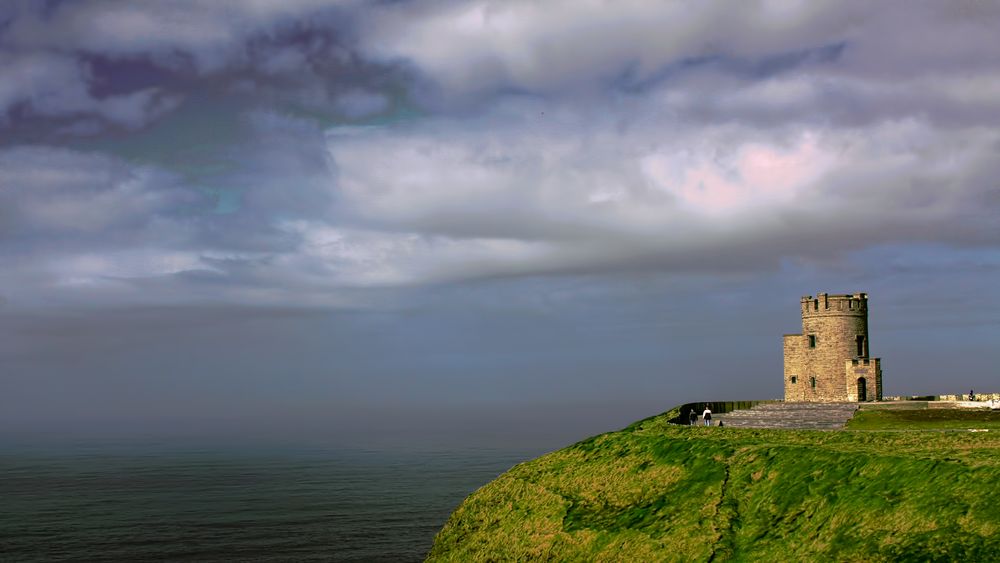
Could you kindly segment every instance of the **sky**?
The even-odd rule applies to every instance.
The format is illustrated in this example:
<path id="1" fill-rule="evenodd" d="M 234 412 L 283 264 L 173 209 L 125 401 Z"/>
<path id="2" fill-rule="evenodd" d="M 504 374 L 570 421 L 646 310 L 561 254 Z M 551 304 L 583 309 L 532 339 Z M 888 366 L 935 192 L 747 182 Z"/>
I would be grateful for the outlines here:
<path id="1" fill-rule="evenodd" d="M 871 353 L 882 358 L 885 394 L 1000 392 L 1000 28 L 1000 4 L 984 1 L 529 1 L 5 0 L 0 6 L 0 436 L 13 439 L 137 437 L 309 439 L 362 447 L 403 444 L 434 447 L 536 444 L 552 448 L 693 401 L 779 398 L 782 394 L 781 335 L 800 330 L 799 297 L 819 293 L 869 292 Z"/>

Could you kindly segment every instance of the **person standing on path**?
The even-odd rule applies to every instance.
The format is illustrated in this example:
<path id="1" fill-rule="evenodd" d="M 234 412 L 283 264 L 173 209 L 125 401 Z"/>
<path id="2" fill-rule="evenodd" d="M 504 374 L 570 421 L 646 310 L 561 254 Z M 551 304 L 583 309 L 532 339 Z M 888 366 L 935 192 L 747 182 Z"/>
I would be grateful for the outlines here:
<path id="1" fill-rule="evenodd" d="M 706 407 L 702 414 L 705 426 L 711 426 L 711 422 L 712 412 L 707 404 Z"/>
<path id="2" fill-rule="evenodd" d="M 692 408 L 689 413 L 689 425 L 691 426 L 695 426 L 696 424 L 697 418 L 697 414 L 694 408 Z"/>

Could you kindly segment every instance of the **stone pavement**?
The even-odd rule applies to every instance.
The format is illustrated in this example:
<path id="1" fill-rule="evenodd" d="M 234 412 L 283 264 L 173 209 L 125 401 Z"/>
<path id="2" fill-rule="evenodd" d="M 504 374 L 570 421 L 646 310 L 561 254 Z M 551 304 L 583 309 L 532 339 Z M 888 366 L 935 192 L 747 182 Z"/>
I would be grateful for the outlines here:
<path id="1" fill-rule="evenodd" d="M 848 420 L 852 418 L 858 407 L 858 403 L 823 403 L 783 402 L 758 405 L 750 409 L 738 410 L 715 416 L 719 420 L 724 421 L 724 427 L 745 428 L 806 429 L 832 430 L 842 429 Z"/>

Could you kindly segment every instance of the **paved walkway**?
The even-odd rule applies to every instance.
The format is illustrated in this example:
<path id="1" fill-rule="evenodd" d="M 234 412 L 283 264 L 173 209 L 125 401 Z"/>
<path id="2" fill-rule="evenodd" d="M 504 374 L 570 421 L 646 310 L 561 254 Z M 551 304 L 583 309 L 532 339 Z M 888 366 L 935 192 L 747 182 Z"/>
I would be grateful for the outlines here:
<path id="1" fill-rule="evenodd" d="M 724 422 L 724 427 L 747 428 L 806 429 L 834 430 L 844 428 L 847 421 L 851 419 L 858 408 L 858 403 L 783 403 L 760 404 L 750 409 L 738 410 L 717 416 Z"/>

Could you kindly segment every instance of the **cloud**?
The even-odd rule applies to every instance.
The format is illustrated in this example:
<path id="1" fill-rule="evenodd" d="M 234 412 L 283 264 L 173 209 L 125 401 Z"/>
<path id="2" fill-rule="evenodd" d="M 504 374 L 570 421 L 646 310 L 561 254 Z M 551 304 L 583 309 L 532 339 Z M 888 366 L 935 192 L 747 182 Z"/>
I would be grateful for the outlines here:
<path id="1" fill-rule="evenodd" d="M 585 111 L 575 114 L 528 104 L 516 106 L 475 122 L 440 119 L 401 129 L 357 128 L 331 133 L 330 149 L 338 170 L 338 189 L 345 204 L 369 225 L 388 232 L 415 233 L 454 247 L 465 241 L 480 259 L 450 273 L 460 277 L 518 272 L 534 274 L 655 268 L 671 271 L 709 271 L 772 268 L 783 258 L 837 255 L 869 245 L 911 241 L 931 241 L 958 244 L 989 244 L 997 230 L 979 202 L 996 196 L 998 187 L 987 179 L 997 169 L 993 155 L 1000 140 L 1000 132 L 980 127 L 941 132 L 924 120 L 913 119 L 861 128 L 817 129 L 801 126 L 770 130 L 738 125 L 681 127 L 674 120 L 636 122 L 622 131 L 614 115 L 595 120 Z M 533 249 L 524 253 L 490 252 L 489 248 L 475 248 L 480 240 L 501 240 Z M 413 268 L 410 280 L 419 282 L 427 271 Z"/>
<path id="2" fill-rule="evenodd" d="M 985 115 L 995 124 L 1000 115 L 995 93 L 1000 44 L 993 30 L 1000 24 L 1000 10 L 987 3 L 888 2 L 876 8 L 857 2 L 682 2 L 617 2 L 612 10 L 599 1 L 497 2 L 487 0 L 472 2 L 404 3 L 381 6 L 369 18 L 359 45 L 367 57 L 411 65 L 426 79 L 418 89 L 421 101 L 442 112 L 451 107 L 479 108 L 512 91 L 559 99 L 595 98 L 603 103 L 617 103 L 624 96 L 656 91 L 671 112 L 694 119 L 725 120 L 860 122 L 919 114 L 946 121 L 974 122 Z"/>
<path id="3" fill-rule="evenodd" d="M 0 52 L 0 109 L 3 113 L 16 104 L 30 102 L 34 108 L 43 113 L 77 111 L 86 105 L 88 96 L 84 87 L 85 72 L 69 58 L 42 54 L 33 54 L 22 56 L 15 56 Z"/>
<path id="4" fill-rule="evenodd" d="M 408 60 L 434 78 L 447 93 L 476 95 L 487 91 L 513 88 L 539 92 L 562 92 L 572 88 L 587 88 L 625 78 L 639 82 L 652 78 L 664 68 L 705 57 L 730 55 L 752 58 L 828 44 L 840 39 L 859 10 L 829 2 L 790 3 L 772 2 L 753 3 L 697 2 L 650 3 L 638 1 L 618 2 L 611 11 L 604 2 L 587 0 L 538 3 L 522 1 L 500 2 L 493 1 L 417 3 L 384 6 L 372 20 L 363 44 L 370 56 Z"/>
<path id="5" fill-rule="evenodd" d="M 1000 133 L 984 127 L 941 131 L 927 121 L 909 120 L 868 127 L 825 130 L 804 127 L 763 130 L 750 125 L 677 128 L 676 123 L 642 119 L 621 127 L 623 116 L 607 115 L 595 121 L 584 107 L 559 109 L 522 100 L 472 121 L 441 117 L 399 127 L 334 127 L 325 136 L 309 121 L 266 112 L 253 118 L 254 138 L 243 144 L 244 165 L 216 189 L 235 193 L 235 206 L 219 214 L 207 191 L 152 167 L 137 166 L 104 156 L 42 147 L 14 149 L 0 154 L 0 184 L 9 262 L 4 293 L 19 299 L 30 293 L 158 303 L 202 299 L 242 302 L 342 304 L 349 291 L 507 277 L 658 271 L 684 275 L 775 271 L 783 261 L 827 261 L 872 246 L 912 243 L 944 244 L 972 248 L 994 245 L 998 234 L 989 203 L 998 200 L 996 152 Z M 660 132 L 675 125 L 669 138 Z"/>
<path id="6" fill-rule="evenodd" d="M 401 233 L 336 227 L 323 223 L 295 221 L 281 225 L 302 238 L 302 244 L 295 252 L 281 256 L 274 265 L 277 269 L 301 275 L 317 288 L 356 287 L 386 287 L 478 277 L 530 273 L 529 265 L 551 254 L 551 249 L 538 243 L 498 238 L 459 239 L 408 232 Z"/>
<path id="7" fill-rule="evenodd" d="M 165 95 L 156 88 L 139 90 L 126 95 L 112 97 L 95 103 L 95 112 L 112 122 L 130 129 L 137 129 L 169 112 L 178 106 L 182 97 L 174 95 Z"/>
<path id="8" fill-rule="evenodd" d="M 186 196 L 168 191 L 172 179 L 152 169 L 130 167 L 119 161 L 99 154 L 85 153 L 47 147 L 19 147 L 0 152 L 0 204 L 5 219 L 3 227 L 5 237 L 58 236 L 74 237 L 103 231 L 129 229 L 154 221 L 157 214 L 169 206 L 182 203 Z"/>
<path id="9" fill-rule="evenodd" d="M 0 257 L 5 264 L 0 280 L 8 295 L 19 302 L 33 301 L 64 289 L 77 287 L 110 288 L 117 284 L 116 279 L 157 276 L 192 269 L 208 269 L 197 260 L 201 252 L 188 249 L 198 225 L 187 216 L 204 205 L 202 197 L 195 191 L 178 183 L 177 178 L 157 168 L 132 165 L 104 155 L 42 146 L 29 146 L 0 151 Z"/>
<path id="10" fill-rule="evenodd" d="M 114 0 L 51 4 L 16 2 L 8 10 L 0 51 L 8 54 L 7 68 L 30 67 L 37 76 L 35 89 L 17 86 L 15 93 L 0 91 L 0 99 L 37 99 L 39 88 L 47 94 L 39 102 L 44 115 L 100 110 L 83 93 L 95 78 L 81 61 L 94 56 L 110 61 L 142 61 L 209 80 L 231 80 L 288 101 L 357 118 L 380 112 L 385 107 L 387 90 L 406 90 L 426 107 L 442 113 L 483 106 L 512 91 L 565 99 L 594 98 L 600 102 L 657 89 L 672 112 L 710 119 L 832 119 L 843 122 L 922 114 L 972 121 L 983 112 L 997 118 L 996 86 L 1000 47 L 993 31 L 1000 23 L 1000 12 L 987 3 L 890 2 L 876 9 L 859 2 L 677 2 L 653 4 L 636 1 L 618 2 L 611 11 L 603 1 L 558 1 L 541 4 L 523 1 L 365 3 L 304 0 L 282 3 L 175 0 L 142 5 Z M 900 37 L 924 37 L 918 47 Z M 158 100 L 176 95 L 163 87 Z M 134 128 L 134 118 L 119 123 Z"/>
<path id="11" fill-rule="evenodd" d="M 28 115 L 57 118 L 69 118 L 81 116 L 94 116 L 126 129 L 138 129 L 175 108 L 182 101 L 180 96 L 163 92 L 160 88 L 149 88 L 115 96 L 97 97 L 91 92 L 92 75 L 86 65 L 73 57 L 64 55 L 40 53 L 14 54 L 0 52 L 0 126 L 10 119 L 10 114 L 19 109 Z M 96 133 L 92 125 L 88 130 Z"/>
<path id="12" fill-rule="evenodd" d="M 337 4 L 322 0 L 296 0 L 278 3 L 263 1 L 222 0 L 208 3 L 191 0 L 173 0 L 142 5 L 120 0 L 94 0 L 89 2 L 61 3 L 50 7 L 28 2 L 19 3 L 12 11 L 4 38 L 5 42 L 23 49 L 73 51 L 104 54 L 119 57 L 180 54 L 190 57 L 199 71 L 208 72 L 222 68 L 235 58 L 243 56 L 242 45 L 254 35 L 292 23 L 303 16 L 338 8 Z"/>
<path id="13" fill-rule="evenodd" d="M 339 96 L 336 101 L 336 105 L 338 109 L 350 118 L 355 119 L 365 117 L 382 112 L 388 108 L 389 104 L 389 100 L 386 95 L 376 92 L 371 92 L 359 89 L 355 89 Z"/>
<path id="14" fill-rule="evenodd" d="M 359 116 L 376 110 L 382 95 L 374 91 L 359 99 L 367 78 L 385 73 L 352 56 L 348 46 L 352 2 L 299 0 L 290 2 L 202 2 L 179 0 L 141 5 L 115 0 L 45 3 L 18 1 L 0 7 L 0 21 L 4 25 L 0 40 L 0 127 L 26 119 L 56 121 L 55 131 L 65 134 L 95 135 L 104 127 L 137 130 L 173 111 L 189 93 L 202 94 L 207 90 L 236 92 L 241 88 L 248 94 L 336 114 L 335 93 L 346 92 L 344 111 Z M 335 77 L 340 72 L 360 81 L 346 86 Z"/>
<path id="15" fill-rule="evenodd" d="M 859 249 L 917 241 L 968 248 L 994 246 L 999 234 L 989 211 L 1000 201 L 997 185 L 1000 49 L 989 25 L 998 15 L 987 6 L 910 3 L 881 8 L 842 2 L 668 3 L 622 2 L 611 12 L 600 2 L 443 2 L 328 5 L 322 2 L 194 2 L 176 0 L 150 5 L 103 1 L 53 4 L 48 11 L 19 2 L 0 42 L 6 80 L 0 82 L 0 106 L 14 122 L 28 114 L 53 120 L 62 134 L 100 136 L 108 123 L 124 132 L 121 140 L 100 139 L 129 159 L 34 144 L 0 152 L 0 234 L 23 250 L 8 249 L 7 287 L 25 287 L 18 294 L 104 286 L 147 299 L 336 301 L 348 291 L 506 277 L 655 271 L 682 274 L 774 271 L 785 261 L 834 260 Z M 239 124 L 224 147 L 197 143 L 201 133 L 222 123 L 214 115 L 197 114 L 198 128 L 171 114 L 185 98 L 197 103 L 210 92 L 223 92 Z M 159 159 L 171 143 L 190 143 L 210 167 Z M 900 26 L 926 39 L 911 51 L 894 39 Z M 143 126 L 165 120 L 175 128 L 144 137 Z M 149 141 L 143 150 L 125 146 L 133 139 Z"/>
<path id="16" fill-rule="evenodd" d="M 61 302 L 120 303 L 172 303 L 203 299 L 244 301 L 254 292 L 266 293 L 280 286 L 271 300 L 292 299 L 295 292 L 312 282 L 308 263 L 301 270 L 283 271 L 284 264 L 298 264 L 294 256 L 305 251 L 297 233 L 284 227 L 287 220 L 308 221 L 320 216 L 329 218 L 331 177 L 322 134 L 311 122 L 262 113 L 248 119 L 253 136 L 228 150 L 243 151 L 243 165 L 205 185 L 158 166 L 134 163 L 97 152 L 85 152 L 47 146 L 22 146 L 0 151 L 0 257 L 6 266 L 0 274 L 0 287 L 17 303 Z M 328 294 L 333 280 L 317 291 Z"/>

